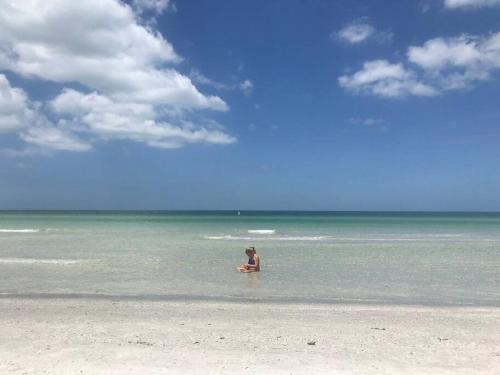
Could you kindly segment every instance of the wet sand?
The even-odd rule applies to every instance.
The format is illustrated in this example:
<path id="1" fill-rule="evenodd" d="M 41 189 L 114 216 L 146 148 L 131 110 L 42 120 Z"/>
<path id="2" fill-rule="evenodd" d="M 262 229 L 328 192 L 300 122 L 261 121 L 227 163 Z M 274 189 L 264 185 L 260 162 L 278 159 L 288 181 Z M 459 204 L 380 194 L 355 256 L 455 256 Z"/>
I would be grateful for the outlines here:
<path id="1" fill-rule="evenodd" d="M 254 303 L 137 301 L 121 301 L 86 299 L 60 299 L 0 298 L 0 374 L 163 374 L 168 373 L 197 374 L 254 374 L 258 373 L 289 374 L 335 373 L 340 374 L 500 374 L 500 308 L 396 306 L 269 304 Z"/>

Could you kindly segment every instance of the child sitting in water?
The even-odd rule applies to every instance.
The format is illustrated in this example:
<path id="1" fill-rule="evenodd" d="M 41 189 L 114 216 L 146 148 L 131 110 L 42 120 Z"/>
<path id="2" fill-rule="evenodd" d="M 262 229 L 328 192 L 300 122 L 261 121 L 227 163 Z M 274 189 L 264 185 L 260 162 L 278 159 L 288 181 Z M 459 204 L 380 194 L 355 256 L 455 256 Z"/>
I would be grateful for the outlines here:
<path id="1" fill-rule="evenodd" d="M 251 272 L 259 272 L 260 270 L 260 261 L 259 257 L 256 253 L 256 251 L 254 247 L 250 247 L 245 250 L 246 255 L 249 257 L 248 262 L 247 264 L 242 264 L 236 269 L 240 272 L 248 273 Z"/>

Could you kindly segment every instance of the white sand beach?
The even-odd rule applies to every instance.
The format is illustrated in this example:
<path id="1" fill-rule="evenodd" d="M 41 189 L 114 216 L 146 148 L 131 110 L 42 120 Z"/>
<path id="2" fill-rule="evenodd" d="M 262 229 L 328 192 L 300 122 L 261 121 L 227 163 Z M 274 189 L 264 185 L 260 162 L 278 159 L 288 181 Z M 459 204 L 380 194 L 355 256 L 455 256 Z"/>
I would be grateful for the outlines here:
<path id="1" fill-rule="evenodd" d="M 240 303 L 143 301 L 119 301 L 87 299 L 52 299 L 2 298 L 0 304 L 0 374 L 226 374 L 238 373 L 247 374 L 311 374 L 315 373 L 344 374 L 500 374 L 500 308 L 342 305 L 307 305 Z"/>

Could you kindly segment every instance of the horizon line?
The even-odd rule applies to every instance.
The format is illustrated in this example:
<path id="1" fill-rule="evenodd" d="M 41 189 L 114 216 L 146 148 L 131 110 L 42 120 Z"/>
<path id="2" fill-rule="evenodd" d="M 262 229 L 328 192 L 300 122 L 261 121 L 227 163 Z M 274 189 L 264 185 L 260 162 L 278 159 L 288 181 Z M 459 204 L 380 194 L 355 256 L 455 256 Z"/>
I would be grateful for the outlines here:
<path id="1" fill-rule="evenodd" d="M 333 210 L 329 209 L 323 210 L 312 210 L 290 209 L 286 210 L 278 209 L 4 209 L 0 208 L 0 213 L 17 212 L 76 212 L 99 213 L 107 213 L 116 212 L 129 213 L 140 212 L 173 213 L 202 213 L 206 212 L 219 213 L 259 213 L 263 212 L 268 213 L 466 213 L 489 214 L 500 214 L 500 211 L 466 210 Z"/>

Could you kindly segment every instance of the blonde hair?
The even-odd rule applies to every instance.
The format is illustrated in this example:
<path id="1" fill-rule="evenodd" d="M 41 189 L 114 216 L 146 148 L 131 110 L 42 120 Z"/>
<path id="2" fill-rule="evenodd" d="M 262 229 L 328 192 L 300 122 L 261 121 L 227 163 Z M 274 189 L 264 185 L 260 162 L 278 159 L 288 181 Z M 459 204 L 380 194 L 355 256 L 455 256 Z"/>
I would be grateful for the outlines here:
<path id="1" fill-rule="evenodd" d="M 245 251 L 245 252 L 249 251 L 255 254 L 256 252 L 256 251 L 255 247 L 251 246 L 252 247 L 247 247 Z"/>

